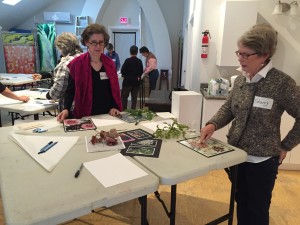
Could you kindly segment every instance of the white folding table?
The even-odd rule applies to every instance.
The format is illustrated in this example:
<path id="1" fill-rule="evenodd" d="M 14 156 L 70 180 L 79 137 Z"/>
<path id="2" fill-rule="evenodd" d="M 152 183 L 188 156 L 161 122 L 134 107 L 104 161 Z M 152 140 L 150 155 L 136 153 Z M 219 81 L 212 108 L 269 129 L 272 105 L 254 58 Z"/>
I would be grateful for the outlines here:
<path id="1" fill-rule="evenodd" d="M 35 104 L 36 101 L 39 101 L 39 99 L 46 99 L 46 94 L 49 90 L 50 89 L 39 88 L 35 88 L 34 91 L 29 90 L 31 89 L 25 90 L 15 91 L 14 93 L 19 96 L 25 95 L 29 97 L 30 101 L 26 102 L 26 103 L 8 98 L 2 95 L 0 95 L 0 127 L 2 126 L 1 117 L 1 110 L 7 111 L 11 113 L 12 126 L 13 124 L 14 126 L 15 115 L 16 113 L 30 115 L 34 115 L 34 119 L 37 120 L 39 119 L 39 113 L 42 113 L 51 110 L 55 110 L 58 106 L 58 102 L 51 104 L 47 105 L 43 104 Z"/>
<path id="2" fill-rule="evenodd" d="M 233 220 L 235 191 L 237 171 L 237 164 L 239 164 L 246 161 L 247 155 L 245 151 L 231 146 L 234 150 L 234 151 L 208 158 L 195 152 L 179 143 L 174 138 L 169 140 L 163 140 L 162 146 L 159 158 L 144 157 L 136 156 L 133 158 L 150 170 L 159 177 L 160 185 L 171 185 L 171 197 L 170 212 L 166 212 L 170 218 L 170 225 L 175 225 L 176 207 L 176 194 L 177 184 L 197 177 L 206 174 L 210 171 L 220 169 L 224 169 L 230 173 L 231 185 L 230 201 L 229 206 L 229 213 L 207 224 L 218 224 L 224 221 L 228 220 L 228 224 L 232 224 Z M 159 194 L 157 191 L 156 196 L 159 200 Z M 144 126 L 142 129 L 147 130 Z M 165 205 L 163 204 L 164 208 L 166 209 Z M 141 122 L 142 124 L 147 122 Z M 152 132 L 149 129 L 148 132 Z"/>
<path id="3" fill-rule="evenodd" d="M 7 225 L 51 225 L 60 223 L 88 214 L 93 210 L 100 207 L 107 207 L 137 198 L 141 199 L 141 225 L 147 225 L 147 194 L 155 192 L 158 188 L 158 178 L 134 160 L 129 157 L 127 158 L 139 167 L 146 171 L 148 175 L 106 188 L 99 182 L 84 168 L 82 169 L 79 177 L 75 179 L 74 174 L 82 163 L 109 156 L 118 153 L 118 150 L 112 151 L 93 153 L 86 153 L 84 135 L 93 135 L 96 131 L 85 131 L 64 133 L 63 128 L 59 131 L 40 134 L 41 135 L 80 136 L 79 140 L 76 144 L 59 163 L 57 167 L 50 173 L 43 168 L 28 154 L 8 138 L 8 133 L 12 132 L 12 127 L 4 127 L 0 129 L 0 176 L 1 194 L 3 203 L 5 220 Z"/>

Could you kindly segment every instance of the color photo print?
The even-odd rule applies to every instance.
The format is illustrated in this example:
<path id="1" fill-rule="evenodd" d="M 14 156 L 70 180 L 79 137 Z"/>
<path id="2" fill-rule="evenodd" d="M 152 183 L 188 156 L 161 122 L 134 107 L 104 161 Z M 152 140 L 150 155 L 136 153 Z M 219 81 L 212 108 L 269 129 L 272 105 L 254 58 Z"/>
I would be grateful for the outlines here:
<path id="1" fill-rule="evenodd" d="M 199 145 L 199 141 L 200 137 L 195 137 L 187 139 L 178 141 L 181 144 L 191 149 L 196 152 L 205 156 L 209 158 L 215 156 L 233 151 L 235 150 L 231 147 L 217 140 L 212 138 L 207 141 L 206 144 L 208 146 L 204 147 L 200 147 Z"/>
<path id="2" fill-rule="evenodd" d="M 137 130 L 132 130 L 120 133 L 120 136 L 126 148 L 121 150 L 122 155 L 135 156 L 139 156 L 154 157 L 158 158 L 159 156 L 160 151 L 162 142 L 162 140 L 153 138 L 153 135 L 141 129 L 135 129 Z"/>
<path id="3" fill-rule="evenodd" d="M 83 131 L 86 130 L 95 130 L 97 128 L 93 122 L 91 118 L 86 118 L 88 119 L 66 119 L 63 121 L 64 131 L 67 132 Z"/>

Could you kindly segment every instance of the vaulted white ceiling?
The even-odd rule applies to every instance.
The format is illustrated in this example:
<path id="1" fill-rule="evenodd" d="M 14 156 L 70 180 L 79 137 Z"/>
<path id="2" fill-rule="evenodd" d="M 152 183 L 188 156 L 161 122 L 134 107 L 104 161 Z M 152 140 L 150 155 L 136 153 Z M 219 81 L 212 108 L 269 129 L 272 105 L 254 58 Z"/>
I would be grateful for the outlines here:
<path id="1" fill-rule="evenodd" d="M 2 3 L 2 0 L 0 0 L 0 26 L 2 26 L 2 30 L 6 31 L 17 26 L 30 18 L 38 12 L 42 10 L 52 4 L 59 0 L 23 0 L 14 6 L 7 5 Z"/>

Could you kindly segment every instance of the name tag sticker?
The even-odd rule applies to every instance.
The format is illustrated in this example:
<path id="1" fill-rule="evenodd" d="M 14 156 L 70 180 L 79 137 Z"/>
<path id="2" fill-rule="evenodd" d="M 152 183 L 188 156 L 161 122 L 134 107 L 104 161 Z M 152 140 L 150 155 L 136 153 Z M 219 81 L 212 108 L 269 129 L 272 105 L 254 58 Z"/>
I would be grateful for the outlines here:
<path id="1" fill-rule="evenodd" d="M 253 104 L 253 107 L 268 109 L 271 109 L 274 101 L 273 99 L 267 98 L 256 96 L 255 96 Z"/>
<path id="2" fill-rule="evenodd" d="M 100 72 L 100 78 L 101 80 L 105 80 L 108 79 L 106 72 Z"/>

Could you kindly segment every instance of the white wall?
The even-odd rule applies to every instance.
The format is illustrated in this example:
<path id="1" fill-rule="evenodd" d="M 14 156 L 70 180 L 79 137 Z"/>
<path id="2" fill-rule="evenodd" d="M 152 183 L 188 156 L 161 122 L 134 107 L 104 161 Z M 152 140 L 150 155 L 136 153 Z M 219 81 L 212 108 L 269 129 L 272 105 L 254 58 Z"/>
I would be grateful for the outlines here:
<path id="1" fill-rule="evenodd" d="M 273 58 L 273 65 L 277 68 L 283 71 L 288 74 L 296 80 L 297 84 L 300 84 L 300 65 L 299 61 L 300 57 L 300 16 L 296 18 L 291 17 L 286 14 L 284 15 L 271 15 L 275 5 L 274 1 L 269 1 L 259 0 L 258 8 L 259 14 L 258 21 L 262 21 L 265 20 L 271 24 L 278 32 L 278 42 L 277 51 Z M 283 1 L 286 2 L 292 2 L 290 1 Z"/>
<path id="2" fill-rule="evenodd" d="M 178 53 L 179 47 L 179 37 L 182 37 L 182 31 L 183 15 L 184 11 L 183 9 L 185 0 L 157 0 L 157 2 L 161 10 L 167 26 L 170 38 L 172 53 L 172 71 L 169 71 L 173 78 L 173 84 L 171 84 L 171 87 L 175 87 L 177 83 L 177 78 L 179 73 L 178 69 L 179 65 L 178 58 L 179 51 Z"/>
<path id="3" fill-rule="evenodd" d="M 196 1 L 194 6 L 194 13 L 193 28 L 187 33 L 185 33 L 185 52 L 184 56 L 186 61 L 183 66 L 182 70 L 187 72 L 183 80 L 183 85 L 190 90 L 199 91 L 199 83 L 206 83 L 211 79 L 221 76 L 227 78 L 237 73 L 234 67 L 216 67 L 216 55 L 218 50 L 216 46 L 218 35 L 222 35 L 219 31 L 220 12 L 222 5 L 225 0 L 219 1 L 204 0 L 202 1 Z M 258 22 L 268 21 L 278 32 L 278 42 L 277 51 L 273 59 L 273 65 L 277 68 L 285 72 L 295 79 L 298 85 L 300 83 L 300 65 L 299 61 L 300 57 L 300 18 L 292 18 L 286 15 L 276 16 L 271 15 L 275 5 L 275 1 L 258 0 Z M 210 31 L 211 37 L 209 44 L 209 55 L 207 59 L 201 59 L 200 54 L 202 36 L 201 32 L 207 29 Z M 191 9 L 195 1 L 191 0 L 185 6 L 185 15 L 184 28 L 189 26 L 189 20 L 193 12 Z M 237 19 L 243 16 L 236 12 Z"/>

